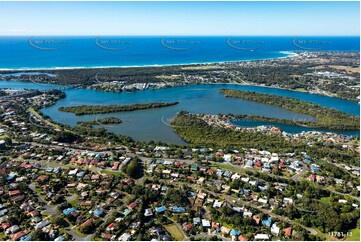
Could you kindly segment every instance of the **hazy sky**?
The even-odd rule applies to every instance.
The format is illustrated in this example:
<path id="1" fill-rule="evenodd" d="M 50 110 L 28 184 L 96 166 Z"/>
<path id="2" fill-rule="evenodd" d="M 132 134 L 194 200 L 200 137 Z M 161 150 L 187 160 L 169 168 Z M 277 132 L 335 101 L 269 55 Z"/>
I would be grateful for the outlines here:
<path id="1" fill-rule="evenodd" d="M 359 2 L 74 2 L 0 2 L 0 35 L 359 35 L 360 23 L 360 10 Z"/>

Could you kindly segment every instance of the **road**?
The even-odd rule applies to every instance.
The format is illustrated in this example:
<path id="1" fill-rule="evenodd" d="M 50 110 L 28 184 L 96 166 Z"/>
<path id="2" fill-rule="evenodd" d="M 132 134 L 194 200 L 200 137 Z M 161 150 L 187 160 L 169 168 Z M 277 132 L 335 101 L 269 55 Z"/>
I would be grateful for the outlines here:
<path id="1" fill-rule="evenodd" d="M 55 217 L 57 214 L 57 205 L 50 205 L 40 197 L 37 193 L 35 189 L 35 184 L 31 183 L 29 186 L 29 187 L 36 195 L 39 202 L 45 204 L 43 207 L 44 207 L 46 212 L 50 214 L 48 217 Z M 90 241 L 93 234 L 87 235 L 89 236 L 83 237 L 79 236 L 73 229 L 72 227 L 68 226 L 64 229 L 71 235 L 72 235 L 75 241 Z"/>
<path id="2" fill-rule="evenodd" d="M 306 174 L 308 170 L 306 165 L 303 165 L 301 171 L 296 174 L 292 177 L 292 180 L 297 181 L 301 178 Z"/>
<path id="3" fill-rule="evenodd" d="M 166 218 L 171 221 L 176 225 L 178 229 L 182 234 L 184 238 L 184 241 L 189 241 L 189 237 L 187 235 L 184 231 L 182 227 L 183 226 L 181 226 L 175 221 L 171 218 L 169 217 Z"/>
<path id="4" fill-rule="evenodd" d="M 85 149 L 78 149 L 69 147 L 65 147 L 57 145 L 47 145 L 34 142 L 30 142 L 29 144 L 33 146 L 50 147 L 55 148 L 62 149 L 66 148 L 73 151 L 77 150 L 78 151 L 89 151 Z M 303 177 L 303 176 L 307 171 L 307 167 L 303 164 L 302 170 L 297 174 L 290 178 L 286 177 L 282 177 L 283 179 L 296 181 Z M 245 168 L 238 165 L 235 165 L 229 162 L 222 163 L 225 164 L 235 169 L 250 171 L 251 172 L 255 173 L 258 172 L 251 168 Z M 360 198 L 358 197 L 353 196 L 349 194 L 339 192 L 331 190 L 327 188 L 323 188 L 323 189 L 335 194 L 346 196 L 348 196 L 355 200 L 360 201 Z M 192 164 L 196 162 L 197 161 L 186 159 L 169 159 L 167 158 L 166 160 L 185 162 L 185 163 Z M 101 169 L 97 167 L 93 167 L 91 168 L 95 171 L 100 172 L 104 170 L 111 171 L 115 172 L 109 168 L 110 169 Z M 52 162 L 48 162 L 48 164 L 52 164 L 53 166 L 58 167 L 62 165 L 60 163 Z M 150 158 L 137 155 L 140 159 L 144 161 L 147 160 L 152 159 Z M 279 177 L 273 174 L 266 173 L 262 173 L 272 177 L 276 178 Z M 142 184 L 144 177 L 137 181 L 138 185 Z M 221 164 L 218 162 L 214 162 L 210 161 L 211 164 Z M 77 166 L 76 165 L 72 166 L 70 165 L 66 165 L 70 167 L 77 168 Z M 255 178 L 257 179 L 265 182 L 267 182 L 260 178 Z M 108 151 L 103 151 L 101 152 L 97 152 L 100 153 L 105 153 Z"/>
<path id="5" fill-rule="evenodd" d="M 231 238 L 226 238 L 222 236 L 215 234 L 201 233 L 199 234 L 198 234 L 194 236 L 192 236 L 196 239 L 201 239 L 203 241 L 207 241 L 207 238 L 210 238 L 216 236 L 217 238 L 218 239 L 224 241 L 231 241 Z"/>
<path id="6" fill-rule="evenodd" d="M 232 196 L 221 193 L 213 192 L 209 190 L 207 192 L 213 195 L 213 196 L 217 196 L 222 198 L 232 204 L 234 204 L 235 200 L 237 205 L 241 205 L 251 207 L 261 212 L 270 216 L 286 222 L 293 225 L 295 224 L 298 225 L 311 233 L 311 234 L 316 235 L 322 236 L 327 238 L 326 234 L 321 233 L 314 229 L 303 225 L 289 219 L 289 218 L 279 215 L 276 214 L 268 210 L 263 208 L 260 206 L 254 204 L 254 202 L 249 202 L 241 200 L 236 197 L 232 197 Z M 185 184 L 192 187 L 193 189 L 198 190 L 205 189 L 196 184 L 190 184 L 182 182 L 179 182 L 185 185 Z M 338 239 L 333 239 L 336 240 Z"/>
<path id="7" fill-rule="evenodd" d="M 50 121 L 43 118 L 43 116 L 38 113 L 33 107 L 29 107 L 31 108 L 28 108 L 28 111 L 34 115 L 43 122 L 51 127 L 53 127 L 55 130 L 60 131 L 61 129 L 62 128 L 58 125 L 57 125 Z"/>
<path id="8" fill-rule="evenodd" d="M 349 194 L 343 193 L 328 189 L 325 189 L 328 191 L 335 194 L 339 195 L 348 196 L 355 200 L 360 201 L 360 198 L 358 197 L 353 196 Z"/>
<path id="9" fill-rule="evenodd" d="M 34 192 L 32 193 L 36 194 L 38 201 L 39 202 L 46 205 L 42 206 L 43 207 L 45 208 L 46 212 L 50 214 L 50 215 L 54 217 L 56 215 L 57 211 L 57 206 L 55 205 L 50 205 L 38 195 L 35 189 L 35 184 L 31 183 L 29 186 L 29 188 Z"/>

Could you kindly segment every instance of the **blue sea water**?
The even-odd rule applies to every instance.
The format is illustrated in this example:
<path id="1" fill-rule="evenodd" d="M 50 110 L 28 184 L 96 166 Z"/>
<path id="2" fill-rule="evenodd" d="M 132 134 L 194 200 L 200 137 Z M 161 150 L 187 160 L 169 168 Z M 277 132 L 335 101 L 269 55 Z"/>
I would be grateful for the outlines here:
<path id="1" fill-rule="evenodd" d="M 212 37 L 173 36 L 169 37 L 153 36 L 144 37 L 124 36 L 120 37 L 114 36 L 108 36 L 98 37 L 94 36 L 80 37 L 42 36 L 44 37 L 0 37 L 0 69 L 30 69 L 65 68 L 104 67 L 117 66 L 121 67 L 130 66 L 140 66 L 163 65 L 198 63 L 227 62 L 234 61 L 268 59 L 290 56 L 287 52 L 298 51 L 335 51 L 339 50 L 346 51 L 359 51 L 359 37 L 281 37 L 232 36 Z"/>

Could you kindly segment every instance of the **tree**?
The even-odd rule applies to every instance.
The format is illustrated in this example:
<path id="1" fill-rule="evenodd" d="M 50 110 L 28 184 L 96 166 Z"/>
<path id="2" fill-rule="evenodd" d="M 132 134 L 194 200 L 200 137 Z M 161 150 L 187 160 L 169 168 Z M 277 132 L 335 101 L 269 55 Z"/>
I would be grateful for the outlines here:
<path id="1" fill-rule="evenodd" d="M 65 220 L 64 220 L 62 216 L 58 215 L 60 216 L 57 216 L 53 218 L 52 219 L 52 223 L 57 225 L 61 227 L 65 227 L 67 224 Z"/>
<path id="2" fill-rule="evenodd" d="M 143 175 L 143 167 L 142 162 L 138 157 L 134 157 L 130 162 L 126 168 L 126 174 L 130 177 L 134 179 L 138 179 L 142 177 Z"/>
<path id="3" fill-rule="evenodd" d="M 35 241 L 46 241 L 50 240 L 50 239 L 48 234 L 43 232 L 41 229 L 39 229 L 35 230 L 32 234 L 32 240 Z"/>

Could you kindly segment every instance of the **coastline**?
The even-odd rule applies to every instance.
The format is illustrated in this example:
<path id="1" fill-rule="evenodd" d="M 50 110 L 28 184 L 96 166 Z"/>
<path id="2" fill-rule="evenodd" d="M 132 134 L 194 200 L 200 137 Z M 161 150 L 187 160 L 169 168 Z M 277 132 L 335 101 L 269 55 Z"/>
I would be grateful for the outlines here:
<path id="1" fill-rule="evenodd" d="M 30 68 L 26 67 L 20 68 L 0 68 L 0 71 L 46 71 L 65 70 L 88 69 L 101 69 L 124 68 L 129 68 L 156 67 L 179 66 L 200 65 L 223 64 L 243 62 L 252 61 L 258 61 L 278 59 L 291 58 L 297 56 L 298 56 L 298 54 L 294 52 L 290 51 L 277 51 L 277 53 L 282 54 L 286 54 L 286 56 L 275 57 L 255 59 L 247 59 L 231 61 L 225 61 L 203 62 L 182 63 L 176 64 L 163 64 L 141 65 L 133 65 L 126 66 L 128 65 L 118 66 L 100 66 L 78 67 L 48 67 Z"/>

